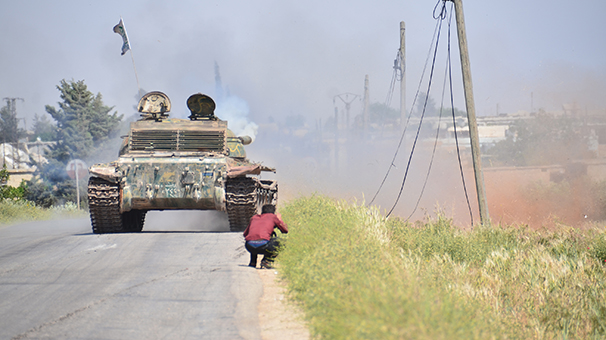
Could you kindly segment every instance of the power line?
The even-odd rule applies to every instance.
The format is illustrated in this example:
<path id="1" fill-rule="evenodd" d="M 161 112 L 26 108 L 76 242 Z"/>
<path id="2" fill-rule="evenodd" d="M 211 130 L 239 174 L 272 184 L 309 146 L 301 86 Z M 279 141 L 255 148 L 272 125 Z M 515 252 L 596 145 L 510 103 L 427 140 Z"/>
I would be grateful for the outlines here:
<path id="1" fill-rule="evenodd" d="M 448 54 L 449 66 L 448 70 L 450 87 L 450 96 L 452 113 L 453 123 L 453 127 L 457 152 L 458 161 L 464 192 L 470 215 L 471 223 L 473 227 L 473 215 L 468 193 L 467 191 L 462 164 L 458 139 L 456 125 L 456 121 L 454 107 L 454 101 L 452 87 L 452 72 L 450 59 L 451 57 L 451 39 L 450 35 L 451 33 L 450 24 L 451 24 L 449 20 L 448 43 Z"/>
<path id="2" fill-rule="evenodd" d="M 400 50 L 398 50 L 394 62 L 393 69 L 392 78 L 390 82 L 390 86 L 386 98 L 385 105 L 390 107 L 393 96 L 395 89 L 395 85 L 397 81 L 403 81 L 403 76 L 404 68 L 402 55 Z"/>
<path id="3" fill-rule="evenodd" d="M 401 134 L 400 139 L 392 160 L 382 181 L 380 185 L 372 199 L 368 205 L 372 205 L 385 183 L 391 171 L 392 167 L 395 167 L 395 161 L 398 155 L 400 149 L 402 145 L 415 105 L 419 95 L 421 86 L 427 69 L 433 48 L 434 43 L 438 34 L 438 30 L 441 22 L 436 22 L 436 25 L 428 51 L 422 72 L 412 105 L 409 112 L 404 128 Z"/>
<path id="4" fill-rule="evenodd" d="M 427 184 L 433 163 L 439 135 L 442 116 L 445 89 L 447 78 L 449 81 L 449 89 L 451 109 L 453 120 L 454 131 L 457 151 L 458 161 L 462 182 L 464 192 L 468 208 L 470 215 L 471 225 L 473 225 L 473 214 L 468 194 L 460 155 L 460 151 L 456 129 L 456 120 L 454 108 L 454 102 L 452 80 L 451 48 L 451 34 L 452 12 L 451 10 L 448 22 L 448 45 L 447 64 L 446 73 L 443 86 L 439 120 L 430 163 L 425 179 L 421 192 L 417 201 L 415 207 L 407 219 L 410 219 L 417 209 Z"/>
<path id="5" fill-rule="evenodd" d="M 442 93 L 440 106 L 438 123 L 435 136 L 433 149 L 432 154 L 429 165 L 422 188 L 414 208 L 408 217 L 407 220 L 411 218 L 416 211 L 419 205 L 424 193 L 430 175 L 434 160 L 437 147 L 437 143 L 439 138 L 441 124 L 442 118 L 442 114 L 444 107 L 444 98 L 446 86 L 447 74 L 450 67 L 450 49 L 447 58 L 447 62 L 442 90 Z M 449 29 L 448 34 L 450 40 L 450 25 L 452 17 L 452 11 L 449 18 L 448 25 Z M 452 88 L 451 86 L 450 91 L 452 97 Z"/>
<path id="6" fill-rule="evenodd" d="M 422 112 L 417 130 L 408 161 L 401 187 L 396 199 L 392 207 L 385 217 L 389 217 L 397 205 L 401 196 L 405 184 L 412 159 L 416 146 L 422 125 L 431 88 L 435 66 L 436 57 L 439 44 L 440 33 L 441 33 L 442 22 L 445 17 L 446 16 L 441 14 L 436 18 L 434 14 L 434 18 L 438 19 L 439 26 L 435 47 L 433 55 L 432 65 L 429 77 L 428 87 Z M 445 13 L 444 8 L 440 13 Z"/>

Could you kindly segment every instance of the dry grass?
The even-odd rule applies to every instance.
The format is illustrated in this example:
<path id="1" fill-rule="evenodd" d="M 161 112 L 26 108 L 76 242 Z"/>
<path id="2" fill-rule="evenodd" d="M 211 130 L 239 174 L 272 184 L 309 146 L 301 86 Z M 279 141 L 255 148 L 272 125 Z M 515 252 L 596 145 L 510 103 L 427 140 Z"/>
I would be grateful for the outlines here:
<path id="1" fill-rule="evenodd" d="M 501 339 L 602 338 L 606 336 L 606 235 L 603 229 L 579 230 L 568 228 L 553 231 L 506 227 L 476 228 L 471 231 L 461 231 L 444 218 L 412 225 L 397 219 L 386 220 L 377 210 L 323 197 L 314 196 L 296 200 L 283 209 L 282 213 L 290 228 L 286 247 L 278 258 L 288 281 L 291 296 L 303 304 L 313 337 L 325 339 L 353 338 L 358 339 L 447 339 L 490 338 Z"/>
<path id="2" fill-rule="evenodd" d="M 7 199 L 0 199 L 0 225 L 5 225 L 20 222 L 39 220 L 46 220 L 56 218 L 61 218 L 82 217 L 86 216 L 86 211 L 82 210 L 78 210 L 76 204 L 69 202 L 62 206 L 57 207 L 53 207 L 49 209 L 43 208 L 38 206 L 33 202 L 25 200 Z"/>

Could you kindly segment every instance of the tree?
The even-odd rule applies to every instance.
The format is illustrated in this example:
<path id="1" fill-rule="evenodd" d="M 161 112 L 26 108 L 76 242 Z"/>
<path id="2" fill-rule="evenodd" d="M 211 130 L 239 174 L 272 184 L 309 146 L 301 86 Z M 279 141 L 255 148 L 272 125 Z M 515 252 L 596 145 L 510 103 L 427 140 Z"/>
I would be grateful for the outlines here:
<path id="1" fill-rule="evenodd" d="M 523 166 L 530 166 L 560 164 L 566 164 L 575 160 L 593 157 L 588 149 L 588 134 L 581 118 L 570 116 L 553 116 L 543 112 L 530 119 L 520 120 L 512 124 L 509 129 L 511 135 L 506 139 L 498 143 L 486 152 L 493 157 L 493 164 L 498 165 Z"/>
<path id="2" fill-rule="evenodd" d="M 2 136 L 2 140 L 0 140 L 0 143 L 17 143 L 20 137 L 24 135 L 24 130 L 19 128 L 18 127 L 18 121 L 16 107 L 16 100 L 21 98 L 5 98 L 7 105 L 1 108 L 0 109 L 0 135 Z"/>
<path id="3" fill-rule="evenodd" d="M 36 203 L 39 206 L 47 208 L 54 206 L 61 205 L 69 201 L 76 202 L 76 187 L 73 181 L 69 179 L 66 173 L 64 164 L 54 159 L 49 159 L 49 163 L 40 167 L 34 177 L 27 184 L 27 188 L 25 192 L 25 198 Z"/>
<path id="4" fill-rule="evenodd" d="M 4 165 L 0 171 L 0 200 L 5 199 L 23 199 L 26 191 L 26 184 L 23 179 L 18 187 L 14 187 L 7 185 L 10 175 L 6 167 L 6 164 L 2 164 Z"/>
<path id="5" fill-rule="evenodd" d="M 45 207 L 62 204 L 68 201 L 74 202 L 77 196 L 75 183 L 67 177 L 65 168 L 68 161 L 75 158 L 86 160 L 92 156 L 98 154 L 107 142 L 119 132 L 120 122 L 123 116 L 116 112 L 110 113 L 113 108 L 104 105 L 101 94 L 94 95 L 89 91 L 83 81 L 68 81 L 62 80 L 57 88 L 63 101 L 58 103 L 60 109 L 47 105 L 46 110 L 56 122 L 56 137 L 57 143 L 47 154 L 48 164 L 38 164 L 38 169 L 33 179 L 28 184 L 26 198 L 35 202 L 39 205 Z M 40 127 L 44 125 L 40 119 Z"/>
<path id="6" fill-rule="evenodd" d="M 452 117 L 452 113 L 453 109 L 450 107 L 446 107 L 441 109 L 441 116 L 444 117 Z M 467 112 L 459 109 L 455 107 L 454 109 L 454 113 L 455 117 L 462 117 L 467 118 Z"/>
<path id="7" fill-rule="evenodd" d="M 390 123 L 395 124 L 400 117 L 400 113 L 395 109 L 385 104 L 376 102 L 370 104 L 369 109 L 369 119 L 371 123 L 377 123 L 381 125 Z"/>
<path id="8" fill-rule="evenodd" d="M 64 101 L 58 103 L 59 110 L 47 104 L 46 110 L 57 123 L 57 144 L 52 150 L 49 156 L 65 164 L 70 159 L 74 158 L 87 159 L 96 153 L 98 149 L 103 147 L 104 143 L 117 134 L 123 116 L 116 113 L 110 114 L 113 107 L 104 106 L 101 94 L 93 95 L 88 89 L 83 80 L 67 82 L 63 79 L 57 88 L 60 92 L 60 98 Z"/>
<path id="9" fill-rule="evenodd" d="M 424 92 L 420 92 L 418 96 L 418 101 L 417 99 L 416 106 L 415 115 L 420 118 L 423 113 L 424 108 L 425 110 L 425 117 L 439 116 L 439 111 L 437 107 L 434 99 L 428 96 L 428 94 Z"/>
<path id="10" fill-rule="evenodd" d="M 33 126 L 34 134 L 34 139 L 40 138 L 41 141 L 52 141 L 56 140 L 56 126 L 48 119 L 46 115 L 39 116 L 38 114 L 34 114 L 34 122 Z"/>

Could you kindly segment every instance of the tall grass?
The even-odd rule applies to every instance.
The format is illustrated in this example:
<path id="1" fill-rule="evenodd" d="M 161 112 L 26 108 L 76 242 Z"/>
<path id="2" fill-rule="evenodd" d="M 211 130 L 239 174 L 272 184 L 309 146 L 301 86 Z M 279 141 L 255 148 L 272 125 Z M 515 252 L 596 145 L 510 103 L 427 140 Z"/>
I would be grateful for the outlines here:
<path id="1" fill-rule="evenodd" d="M 319 196 L 297 199 L 280 210 L 290 229 L 285 247 L 278 258 L 292 297 L 300 302 L 306 313 L 312 333 L 318 339 L 485 339 L 606 338 L 606 238 L 604 230 L 583 231 L 567 229 L 556 232 L 499 227 L 487 228 L 479 227 L 471 231 L 461 231 L 448 219 L 442 218 L 413 225 L 397 219 L 386 220 L 377 210 Z"/>
<path id="2" fill-rule="evenodd" d="M 69 202 L 61 206 L 49 208 L 43 208 L 38 206 L 33 202 L 25 200 L 7 199 L 0 199 L 0 225 L 5 225 L 20 222 L 38 220 L 46 220 L 56 218 L 65 218 L 82 217 L 86 216 L 86 212 L 82 210 L 78 210 L 75 203 Z"/>

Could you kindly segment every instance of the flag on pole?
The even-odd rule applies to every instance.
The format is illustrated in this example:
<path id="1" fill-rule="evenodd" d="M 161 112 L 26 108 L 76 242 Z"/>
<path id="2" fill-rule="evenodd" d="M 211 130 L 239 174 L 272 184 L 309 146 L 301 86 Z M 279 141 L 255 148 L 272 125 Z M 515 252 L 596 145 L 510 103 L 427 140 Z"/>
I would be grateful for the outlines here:
<path id="1" fill-rule="evenodd" d="M 119 23 L 118 24 L 114 26 L 113 31 L 121 35 L 123 42 L 121 55 L 124 55 L 129 49 L 130 51 L 130 45 L 128 39 L 128 38 L 122 18 L 121 18 Z"/>

